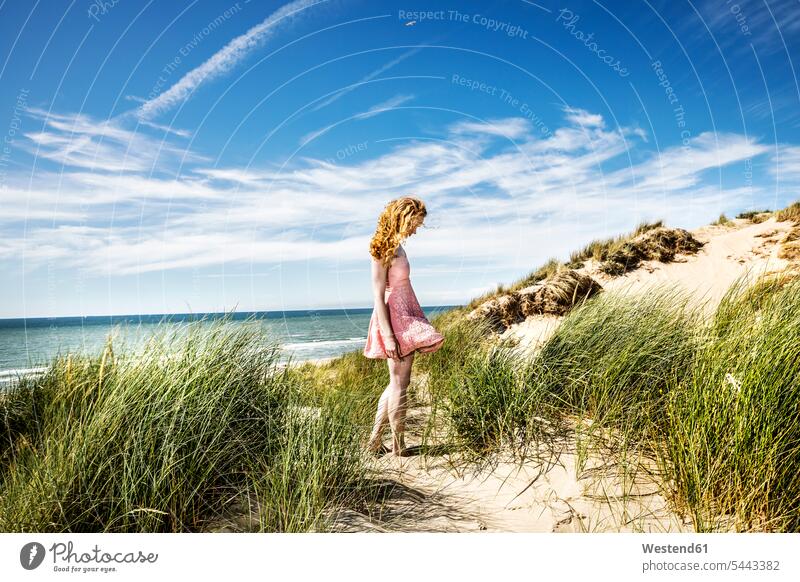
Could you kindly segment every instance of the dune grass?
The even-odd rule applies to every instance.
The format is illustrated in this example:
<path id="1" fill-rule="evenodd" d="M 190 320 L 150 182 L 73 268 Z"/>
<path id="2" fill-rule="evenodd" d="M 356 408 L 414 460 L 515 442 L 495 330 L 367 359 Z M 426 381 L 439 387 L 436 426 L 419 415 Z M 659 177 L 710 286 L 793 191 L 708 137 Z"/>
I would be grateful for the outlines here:
<path id="1" fill-rule="evenodd" d="M 712 223 L 712 225 L 723 226 L 732 224 L 732 221 L 723 213 L 721 213 L 716 221 Z"/>
<path id="2" fill-rule="evenodd" d="M 676 292 L 660 291 L 641 296 L 610 293 L 601 294 L 569 314 L 528 367 L 525 389 L 530 393 L 530 414 L 547 418 L 567 414 L 582 418 L 590 418 L 599 426 L 613 426 L 629 442 L 642 442 L 663 429 L 661 412 L 670 380 L 681 375 L 692 355 L 694 343 L 693 330 L 696 314 L 688 308 L 686 298 Z"/>
<path id="3" fill-rule="evenodd" d="M 775 215 L 777 221 L 792 221 L 796 223 L 800 223 L 800 201 L 796 201 L 782 210 L 778 211 Z"/>
<path id="4" fill-rule="evenodd" d="M 643 299 L 603 293 L 571 311 L 532 361 L 516 350 L 498 349 L 474 353 L 440 385 L 439 404 L 449 415 L 457 443 L 478 453 L 495 450 L 504 444 L 521 449 L 535 442 L 555 435 L 545 433 L 558 426 L 563 427 L 567 418 L 590 417 L 600 426 L 624 428 L 627 441 L 637 442 L 658 429 L 657 424 L 663 421 L 659 406 L 664 400 L 669 378 L 680 373 L 692 353 L 693 314 L 685 310 L 685 298 L 664 292 Z"/>
<path id="5" fill-rule="evenodd" d="M 359 509 L 366 513 L 366 507 L 376 501 L 374 489 L 371 485 L 371 474 L 365 464 L 364 452 L 361 447 L 364 436 L 364 425 L 352 422 L 353 410 L 365 410 L 363 399 L 353 394 L 330 393 L 314 406 L 299 403 L 289 407 L 285 429 L 278 435 L 279 449 L 272 459 L 260 458 L 251 473 L 245 494 L 241 495 L 241 505 L 256 502 L 255 518 L 247 530 L 254 531 L 300 532 L 328 532 L 342 508 Z"/>
<path id="6" fill-rule="evenodd" d="M 704 330 L 707 335 L 694 357 L 687 376 L 673 386 L 674 396 L 666 408 L 669 428 L 667 448 L 677 492 L 691 510 L 698 530 L 708 530 L 713 526 L 711 518 L 719 514 L 732 516 L 739 530 L 796 531 L 800 530 L 800 278 L 772 278 L 751 289 L 740 283 L 734 286 L 723 300 L 712 323 Z"/>
<path id="7" fill-rule="evenodd" d="M 325 364 L 279 368 L 279 346 L 270 343 L 255 326 L 217 322 L 192 323 L 182 334 L 162 333 L 136 353 L 110 342 L 100 354 L 57 356 L 45 377 L 24 380 L 0 400 L 0 531 L 205 531 L 226 520 L 247 531 L 327 531 L 339 508 L 365 508 L 375 500 L 361 445 L 371 428 L 377 400 L 389 380 L 385 360 L 369 360 L 356 350 Z M 463 319 L 470 306 L 438 314 L 430 320 L 447 338 L 440 351 L 415 358 L 415 375 L 426 378 L 424 393 L 413 394 L 430 406 L 421 454 L 444 442 L 466 462 L 479 462 L 500 449 L 510 449 L 522 457 L 552 449 L 553 441 L 584 422 L 588 444 L 623 459 L 630 451 L 653 457 L 660 463 L 665 492 L 679 510 L 692 515 L 697 531 L 714 531 L 721 516 L 730 518 L 740 530 L 798 531 L 800 510 L 800 279 L 788 277 L 733 288 L 709 323 L 678 293 L 663 291 L 642 295 L 598 294 L 569 312 L 555 333 L 534 356 L 488 341 L 486 324 Z M 626 236 L 591 244 L 578 255 L 606 260 L 621 242 L 660 226 L 657 222 Z M 552 260 L 518 284 L 536 282 L 563 267 Z"/>
<path id="8" fill-rule="evenodd" d="M 488 331 L 485 323 L 478 321 L 467 321 L 462 319 L 445 328 L 444 334 L 447 339 L 440 350 L 420 360 L 420 370 L 427 374 L 429 390 L 430 417 L 423 439 L 423 447 L 427 447 L 433 440 L 434 435 L 444 427 L 448 445 L 468 456 L 475 450 L 485 450 L 490 442 L 499 443 L 506 434 L 504 427 L 506 423 L 502 417 L 506 409 L 490 406 L 493 397 L 501 398 L 506 391 L 505 386 L 517 372 L 510 355 L 514 350 L 498 349 L 486 342 Z"/>
<path id="9" fill-rule="evenodd" d="M 333 398 L 319 404 L 319 420 L 299 421 L 296 412 L 307 402 L 307 394 L 279 364 L 280 346 L 264 337 L 263 330 L 253 322 L 232 323 L 227 319 L 191 322 L 185 328 L 165 327 L 136 352 L 108 344 L 101 354 L 58 356 L 44 377 L 24 380 L 0 401 L 0 455 L 0 531 L 155 532 L 201 531 L 226 513 L 239 511 L 242 502 L 263 507 L 254 528 L 263 531 L 306 531 L 319 527 L 326 508 L 360 494 L 357 484 L 364 471 L 357 440 L 362 434 L 349 422 L 347 409 Z M 243 501 L 241 492 L 252 492 L 254 496 Z"/>

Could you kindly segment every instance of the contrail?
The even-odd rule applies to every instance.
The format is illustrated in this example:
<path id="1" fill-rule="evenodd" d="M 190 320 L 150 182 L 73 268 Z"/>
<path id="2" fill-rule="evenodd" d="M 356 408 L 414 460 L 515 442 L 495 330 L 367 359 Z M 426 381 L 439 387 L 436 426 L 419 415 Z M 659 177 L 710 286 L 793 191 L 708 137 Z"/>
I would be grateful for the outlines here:
<path id="1" fill-rule="evenodd" d="M 226 73 L 249 53 L 271 36 L 280 31 L 281 27 L 290 24 L 300 16 L 303 11 L 310 7 L 330 1 L 328 0 L 296 0 L 281 7 L 259 24 L 234 39 L 205 62 L 188 73 L 166 91 L 154 98 L 143 103 L 136 111 L 137 115 L 142 118 L 151 118 L 171 108 L 182 101 L 201 84 Z"/>
<path id="2" fill-rule="evenodd" d="M 361 79 L 356 83 L 336 93 L 326 100 L 314 107 L 311 111 L 316 111 L 329 105 L 353 90 L 358 86 L 380 75 L 421 50 L 420 48 L 413 48 L 373 71 Z"/>

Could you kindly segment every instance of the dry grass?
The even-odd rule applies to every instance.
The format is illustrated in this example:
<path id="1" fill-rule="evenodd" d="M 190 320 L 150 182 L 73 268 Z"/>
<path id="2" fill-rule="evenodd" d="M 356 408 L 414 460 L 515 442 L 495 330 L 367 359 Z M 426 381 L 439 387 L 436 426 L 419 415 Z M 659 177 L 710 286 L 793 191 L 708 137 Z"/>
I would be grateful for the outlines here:
<path id="1" fill-rule="evenodd" d="M 778 254 L 779 258 L 791 261 L 800 260 L 800 241 L 795 241 L 797 242 L 783 243 L 781 247 Z"/>
<path id="2" fill-rule="evenodd" d="M 777 212 L 776 215 L 776 220 L 780 222 L 785 221 L 792 221 L 796 223 L 800 223 L 800 200 L 792 204 L 786 208 Z"/>
<path id="3" fill-rule="evenodd" d="M 493 331 L 501 331 L 514 324 L 525 320 L 528 316 L 545 314 L 552 315 L 564 315 L 576 305 L 603 289 L 592 277 L 574 270 L 562 268 L 544 281 L 514 292 L 488 300 L 473 310 L 468 316 L 471 320 L 478 319 L 485 320 Z"/>
<path id="4" fill-rule="evenodd" d="M 664 226 L 662 220 L 650 223 L 644 222 L 639 224 L 635 230 L 630 233 L 618 236 L 600 240 L 594 240 L 578 251 L 573 252 L 570 256 L 570 262 L 566 265 L 571 268 L 581 268 L 586 260 L 591 259 L 598 261 L 602 261 L 606 260 L 611 252 L 622 244 L 647 232 Z"/>
<path id="5" fill-rule="evenodd" d="M 797 222 L 784 238 L 778 253 L 778 257 L 785 260 L 794 261 L 800 259 L 800 222 Z"/>
<path id="6" fill-rule="evenodd" d="M 629 241 L 623 243 L 610 253 L 608 257 L 600 267 L 603 272 L 610 275 L 620 275 L 638 267 L 642 260 L 657 260 L 663 262 L 671 262 L 677 253 L 695 253 L 704 245 L 684 229 L 671 229 L 663 227 L 659 227 L 640 235 Z"/>
<path id="7" fill-rule="evenodd" d="M 516 291 L 509 294 L 491 298 L 475 308 L 467 314 L 467 319 L 471 321 L 484 321 L 489 331 L 501 332 L 508 327 L 522 320 L 519 303 L 520 295 Z"/>
<path id="8" fill-rule="evenodd" d="M 579 303 L 601 291 L 602 287 L 591 277 L 583 273 L 566 269 L 557 273 L 545 282 L 520 293 L 520 308 L 524 316 L 543 314 L 563 315 Z"/>

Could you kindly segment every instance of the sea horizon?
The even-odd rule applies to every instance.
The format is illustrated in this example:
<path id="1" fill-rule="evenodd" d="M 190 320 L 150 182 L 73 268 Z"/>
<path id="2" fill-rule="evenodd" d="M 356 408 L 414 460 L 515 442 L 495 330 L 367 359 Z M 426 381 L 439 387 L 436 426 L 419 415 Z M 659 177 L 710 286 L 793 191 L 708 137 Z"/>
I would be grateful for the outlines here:
<path id="1" fill-rule="evenodd" d="M 363 347 L 373 307 L 363 308 L 307 309 L 252 311 L 230 311 L 37 317 L 0 318 L 0 387 L 14 380 L 17 376 L 42 371 L 58 353 L 95 353 L 101 349 L 110 333 L 123 333 L 127 344 L 132 338 L 134 346 L 157 330 L 159 325 L 179 325 L 200 321 L 212 322 L 228 316 L 232 323 L 250 321 L 261 322 L 266 333 L 282 345 L 281 362 L 297 362 L 332 358 Z M 460 305 L 422 306 L 427 318 L 433 317 L 436 313 L 458 307 Z"/>

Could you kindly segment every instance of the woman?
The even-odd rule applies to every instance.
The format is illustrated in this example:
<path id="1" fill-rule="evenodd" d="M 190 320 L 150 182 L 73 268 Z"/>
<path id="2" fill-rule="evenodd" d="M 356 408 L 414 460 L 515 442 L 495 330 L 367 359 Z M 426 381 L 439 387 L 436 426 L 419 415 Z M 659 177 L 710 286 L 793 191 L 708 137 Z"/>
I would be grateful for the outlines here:
<path id="1" fill-rule="evenodd" d="M 400 243 L 415 232 L 422 225 L 427 213 L 424 203 L 419 198 L 407 196 L 391 201 L 379 217 L 377 228 L 370 245 L 372 260 L 372 283 L 375 306 L 370 321 L 367 340 L 363 353 L 368 358 L 387 359 L 390 376 L 390 381 L 379 400 L 373 431 L 367 446 L 370 451 L 377 453 L 382 451 L 381 435 L 387 420 L 391 426 L 394 455 L 402 456 L 408 455 L 403 438 L 406 409 L 406 394 L 415 352 L 432 353 L 442 346 L 444 338 L 427 320 L 410 283 L 410 267 L 407 256 Z"/>

